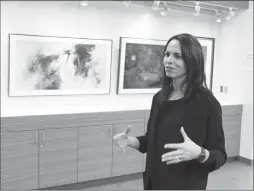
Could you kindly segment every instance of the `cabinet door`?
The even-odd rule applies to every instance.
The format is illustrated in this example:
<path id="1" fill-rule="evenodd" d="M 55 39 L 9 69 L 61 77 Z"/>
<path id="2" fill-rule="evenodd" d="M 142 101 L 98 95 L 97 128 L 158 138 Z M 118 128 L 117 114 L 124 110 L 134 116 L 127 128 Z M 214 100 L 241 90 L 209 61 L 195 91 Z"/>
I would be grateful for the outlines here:
<path id="1" fill-rule="evenodd" d="M 42 188 L 60 185 L 72 183 L 77 183 L 77 128 L 63 128 L 61 129 L 40 130 L 39 159 L 39 184 L 40 188 Z"/>
<path id="2" fill-rule="evenodd" d="M 11 132 L 1 133 L 1 189 L 5 190 L 6 189 L 20 190 L 21 189 L 34 189 L 38 188 L 38 131 L 21 131 L 19 132 Z"/>
<path id="3" fill-rule="evenodd" d="M 127 146 L 126 153 L 123 153 L 119 147 L 115 144 L 113 144 L 113 159 L 112 176 L 117 176 L 142 172 L 143 166 L 143 154 L 142 154 L 138 151 Z M 136 136 L 144 135 L 144 123 L 133 123 L 129 124 L 119 124 L 115 125 L 114 134 L 122 133 L 125 129 L 130 128 L 131 130 L 129 133 L 130 137 L 131 136 L 137 137 Z"/>
<path id="4" fill-rule="evenodd" d="M 240 143 L 241 125 L 241 115 L 233 115 L 231 116 L 223 116 L 223 125 L 225 137 L 225 145 L 228 157 L 239 156 L 240 148 Z"/>
<path id="5" fill-rule="evenodd" d="M 79 128 L 78 147 L 78 182 L 98 179 L 111 177 L 112 153 L 112 125 L 104 125 L 102 126 L 93 126 L 88 128 L 86 127 Z"/>

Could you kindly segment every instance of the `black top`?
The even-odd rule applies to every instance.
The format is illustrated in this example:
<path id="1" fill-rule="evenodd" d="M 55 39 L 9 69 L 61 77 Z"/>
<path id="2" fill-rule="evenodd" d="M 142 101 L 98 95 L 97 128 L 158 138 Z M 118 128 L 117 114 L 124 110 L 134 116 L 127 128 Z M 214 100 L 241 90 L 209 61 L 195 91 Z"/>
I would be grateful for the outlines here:
<path id="1" fill-rule="evenodd" d="M 180 189 L 180 186 L 184 184 L 184 177 L 183 175 L 187 174 L 188 169 L 186 168 L 187 166 L 182 164 L 172 165 L 166 165 L 166 162 L 161 162 L 161 156 L 165 153 L 171 151 L 168 149 L 164 149 L 164 145 L 168 143 L 179 143 L 184 141 L 181 135 L 180 130 L 182 123 L 184 105 L 182 99 L 176 100 L 168 101 L 164 102 L 159 109 L 158 117 L 156 121 L 157 129 L 156 137 L 155 142 L 154 161 L 152 175 L 153 179 L 152 180 L 152 188 L 156 190 L 167 189 Z M 181 188 L 184 189 L 184 187 Z"/>
<path id="2" fill-rule="evenodd" d="M 175 190 L 179 189 L 183 190 L 188 189 L 206 189 L 207 183 L 208 173 L 218 169 L 226 162 L 227 154 L 226 156 L 224 134 L 222 126 L 222 114 L 220 104 L 212 94 L 208 92 L 201 92 L 199 97 L 193 97 L 190 103 L 185 103 L 184 99 L 160 102 L 159 97 L 160 92 L 154 96 L 152 106 L 148 123 L 148 127 L 146 135 L 137 137 L 140 143 L 139 151 L 143 153 L 147 152 L 146 169 L 144 173 L 144 188 L 146 188 L 150 179 L 152 185 L 152 189 L 160 190 L 163 189 L 169 190 L 173 189 Z M 177 164 L 166 165 L 166 163 L 161 161 L 161 155 L 171 150 L 163 148 L 166 143 L 179 143 L 183 142 L 183 138 L 179 129 L 183 126 L 186 133 L 192 141 L 210 151 L 209 159 L 204 163 L 200 163 L 195 160 L 181 162 Z"/>

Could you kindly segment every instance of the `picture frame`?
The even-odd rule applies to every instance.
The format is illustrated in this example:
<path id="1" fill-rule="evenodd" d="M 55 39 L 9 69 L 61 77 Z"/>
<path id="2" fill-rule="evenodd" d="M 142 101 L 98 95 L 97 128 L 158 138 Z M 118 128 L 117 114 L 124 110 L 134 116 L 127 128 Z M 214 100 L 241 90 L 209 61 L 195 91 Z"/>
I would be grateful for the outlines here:
<path id="1" fill-rule="evenodd" d="M 9 33 L 9 96 L 41 96 L 78 95 L 85 95 L 110 94 L 112 52 L 112 40 L 106 39 L 94 39 L 67 37 L 45 36 L 40 35 L 18 34 Z"/>
<path id="2" fill-rule="evenodd" d="M 200 43 L 201 44 L 204 55 L 205 65 L 206 83 L 210 91 L 212 91 L 213 77 L 214 58 L 215 38 L 201 37 L 200 37 L 196 37 Z"/>
<path id="3" fill-rule="evenodd" d="M 163 72 L 163 68 L 162 63 L 164 55 L 165 46 L 168 40 L 143 39 L 139 38 L 124 37 L 120 37 L 119 61 L 118 74 L 117 90 L 117 94 L 154 94 L 160 90 L 162 86 Z M 199 41 L 202 47 L 204 55 L 205 61 L 205 67 L 206 79 L 207 87 L 212 91 L 213 70 L 214 54 L 214 48 L 215 38 L 196 37 Z"/>
<path id="4" fill-rule="evenodd" d="M 120 37 L 119 63 L 118 74 L 118 83 L 117 94 L 153 94 L 160 90 L 161 85 L 162 81 L 162 65 L 161 65 L 164 54 L 164 50 L 167 40 L 146 39 L 125 37 Z"/>

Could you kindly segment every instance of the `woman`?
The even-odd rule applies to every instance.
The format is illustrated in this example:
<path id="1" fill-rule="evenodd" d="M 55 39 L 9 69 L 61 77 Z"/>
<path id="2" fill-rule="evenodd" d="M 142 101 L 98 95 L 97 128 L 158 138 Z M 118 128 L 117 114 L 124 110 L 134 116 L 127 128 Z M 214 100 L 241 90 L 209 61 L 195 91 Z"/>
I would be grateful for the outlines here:
<path id="1" fill-rule="evenodd" d="M 174 189 L 189 190 L 206 189 L 208 176 L 209 173 L 218 169 L 225 164 L 227 157 L 225 149 L 225 142 L 222 124 L 222 112 L 220 104 L 206 86 L 205 70 L 204 63 L 204 57 L 201 46 L 197 39 L 191 35 L 187 34 L 181 34 L 171 37 L 167 42 L 163 61 L 164 67 L 164 77 L 162 89 L 154 95 L 146 134 L 143 136 L 136 137 L 128 136 L 127 131 L 116 135 L 114 138 L 119 146 L 128 146 L 136 149 L 143 153 L 147 153 L 146 168 L 143 174 L 144 189 L 167 190 Z"/>

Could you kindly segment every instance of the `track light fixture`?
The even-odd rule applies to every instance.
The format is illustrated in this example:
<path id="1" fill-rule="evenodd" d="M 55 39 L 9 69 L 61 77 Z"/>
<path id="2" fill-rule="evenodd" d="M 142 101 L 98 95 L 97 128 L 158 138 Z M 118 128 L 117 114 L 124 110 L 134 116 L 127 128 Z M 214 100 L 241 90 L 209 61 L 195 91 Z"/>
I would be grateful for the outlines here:
<path id="1" fill-rule="evenodd" d="M 194 3 L 196 4 L 195 7 L 195 11 L 198 12 L 200 11 L 200 7 L 199 2 Z"/>
<path id="2" fill-rule="evenodd" d="M 123 1 L 124 6 L 128 8 L 130 3 L 132 2 L 130 1 Z"/>
<path id="3" fill-rule="evenodd" d="M 194 17 L 195 16 L 199 16 L 200 15 L 200 11 L 201 7 L 200 8 L 199 2 L 194 3 L 196 4 L 194 9 L 195 9 Z"/>
<path id="4" fill-rule="evenodd" d="M 231 20 L 231 16 L 229 14 L 226 18 L 227 21 L 230 21 Z"/>
<path id="5" fill-rule="evenodd" d="M 215 11 L 216 15 L 217 19 L 216 17 L 216 22 L 221 23 L 219 22 L 223 22 L 222 21 L 220 17 L 220 13 L 216 10 Z"/>
<path id="6" fill-rule="evenodd" d="M 231 16 L 231 17 L 235 16 L 235 11 L 234 13 L 232 8 L 229 8 L 229 13 Z"/>
<path id="7" fill-rule="evenodd" d="M 226 18 L 226 20 L 230 21 L 233 16 L 235 16 L 235 11 L 234 13 L 233 8 L 229 8 L 229 12 Z"/>
<path id="8" fill-rule="evenodd" d="M 162 16 L 166 16 L 168 11 L 168 5 L 166 1 L 164 1 L 164 5 L 163 10 L 161 13 Z"/>
<path id="9" fill-rule="evenodd" d="M 81 1 L 80 4 L 81 6 L 86 7 L 88 5 L 88 1 Z"/>
<path id="10" fill-rule="evenodd" d="M 157 10 L 158 10 L 160 3 L 160 1 L 154 1 L 153 6 L 152 4 L 152 9 L 156 11 Z"/>
<path id="11" fill-rule="evenodd" d="M 220 23 L 221 22 L 222 22 L 221 18 L 219 17 L 217 17 L 216 22 Z"/>

